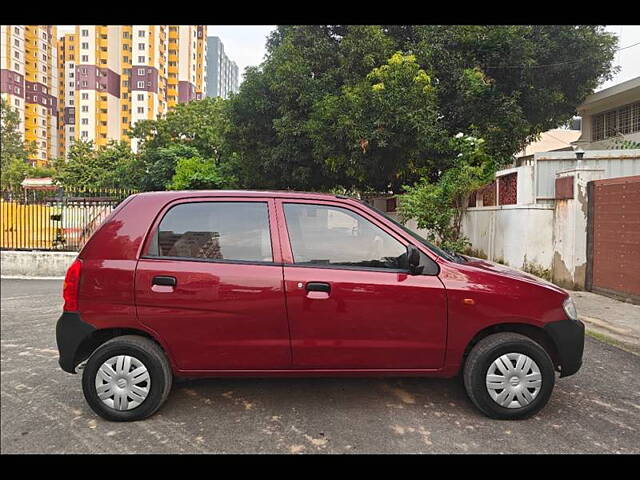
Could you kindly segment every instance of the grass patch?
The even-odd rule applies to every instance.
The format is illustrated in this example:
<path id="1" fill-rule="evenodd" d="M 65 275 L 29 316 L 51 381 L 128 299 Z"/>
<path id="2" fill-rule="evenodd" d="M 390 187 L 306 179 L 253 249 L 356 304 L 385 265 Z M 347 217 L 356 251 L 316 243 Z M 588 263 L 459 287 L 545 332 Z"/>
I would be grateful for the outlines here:
<path id="1" fill-rule="evenodd" d="M 600 332 L 587 328 L 586 327 L 585 334 L 597 340 L 630 353 L 637 355 L 640 355 L 640 348 L 629 345 Z"/>
<path id="2" fill-rule="evenodd" d="M 522 270 L 533 275 L 544 279 L 548 281 L 552 281 L 552 273 L 550 269 L 546 269 L 540 265 L 532 262 L 528 262 L 525 258 L 522 268 Z"/>
<path id="3" fill-rule="evenodd" d="M 484 251 L 480 249 L 476 249 L 469 247 L 468 247 L 463 250 L 463 254 L 468 256 L 487 260 L 488 258 Z"/>

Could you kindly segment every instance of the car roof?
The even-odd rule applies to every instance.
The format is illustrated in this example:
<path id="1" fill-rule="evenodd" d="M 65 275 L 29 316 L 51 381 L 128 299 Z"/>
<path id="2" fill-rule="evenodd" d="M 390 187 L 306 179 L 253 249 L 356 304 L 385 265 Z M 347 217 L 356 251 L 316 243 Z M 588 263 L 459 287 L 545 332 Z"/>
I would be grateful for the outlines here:
<path id="1" fill-rule="evenodd" d="M 305 192 L 281 190 L 182 190 L 177 190 L 175 191 L 161 191 L 145 192 L 137 194 L 135 196 L 153 197 L 169 199 L 177 198 L 200 197 L 262 197 L 285 198 L 313 199 L 316 200 L 334 200 L 338 199 L 345 200 L 360 201 L 357 199 L 343 195 L 311 192 Z"/>

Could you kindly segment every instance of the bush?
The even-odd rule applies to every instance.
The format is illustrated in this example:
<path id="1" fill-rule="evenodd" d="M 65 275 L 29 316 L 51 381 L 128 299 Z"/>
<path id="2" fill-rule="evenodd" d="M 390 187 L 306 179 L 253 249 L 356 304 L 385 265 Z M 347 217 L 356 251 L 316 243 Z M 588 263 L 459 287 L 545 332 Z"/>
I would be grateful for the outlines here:
<path id="1" fill-rule="evenodd" d="M 451 149 L 458 154 L 453 166 L 441 175 L 434 184 L 425 177 L 412 186 L 405 186 L 406 194 L 400 196 L 399 212 L 403 221 L 415 219 L 419 228 L 429 230 L 429 239 L 443 248 L 455 252 L 463 252 L 470 246 L 470 242 L 461 234 L 461 225 L 469 194 L 493 179 L 496 168 L 495 162 L 484 152 L 484 140 L 460 133 L 450 140 Z"/>

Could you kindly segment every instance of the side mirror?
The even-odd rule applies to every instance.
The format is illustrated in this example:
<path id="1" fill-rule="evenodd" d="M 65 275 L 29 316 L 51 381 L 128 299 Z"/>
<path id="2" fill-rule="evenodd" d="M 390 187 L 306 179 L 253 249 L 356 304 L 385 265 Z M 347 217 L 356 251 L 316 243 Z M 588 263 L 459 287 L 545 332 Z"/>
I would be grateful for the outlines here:
<path id="1" fill-rule="evenodd" d="M 409 272 L 413 275 L 418 275 L 422 273 L 424 266 L 420 265 L 420 251 L 413 245 L 407 245 L 407 256 L 409 268 Z"/>

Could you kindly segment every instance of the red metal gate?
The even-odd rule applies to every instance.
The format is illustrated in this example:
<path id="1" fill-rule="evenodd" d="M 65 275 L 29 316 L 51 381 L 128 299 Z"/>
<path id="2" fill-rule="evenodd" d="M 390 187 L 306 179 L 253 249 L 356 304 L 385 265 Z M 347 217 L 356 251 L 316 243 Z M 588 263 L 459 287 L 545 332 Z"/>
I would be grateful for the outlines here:
<path id="1" fill-rule="evenodd" d="M 586 289 L 595 292 L 623 298 L 640 304 L 640 176 L 631 176 L 588 182 L 588 220 Z"/>

